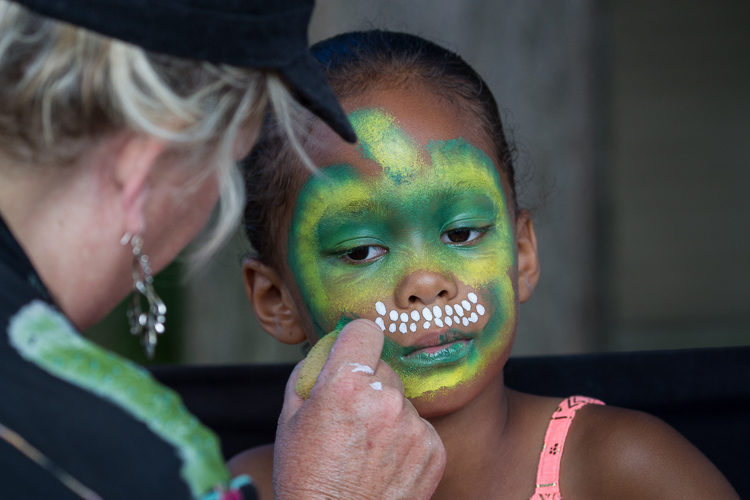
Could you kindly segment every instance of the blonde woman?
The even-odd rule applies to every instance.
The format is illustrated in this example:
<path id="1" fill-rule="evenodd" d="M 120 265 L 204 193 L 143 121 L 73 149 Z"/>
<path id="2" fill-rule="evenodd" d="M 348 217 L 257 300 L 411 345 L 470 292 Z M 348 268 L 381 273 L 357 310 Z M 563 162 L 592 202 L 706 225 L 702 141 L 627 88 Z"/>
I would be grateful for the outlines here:
<path id="1" fill-rule="evenodd" d="M 162 269 L 200 232 L 217 203 L 219 218 L 194 258 L 206 260 L 235 226 L 244 201 L 235 161 L 249 151 L 269 105 L 281 127 L 290 130 L 299 103 L 323 119 L 346 140 L 354 141 L 353 132 L 307 52 L 306 29 L 313 3 L 303 0 L 22 0 L 0 0 L 0 330 L 0 495 L 4 498 L 179 498 L 228 499 L 255 498 L 251 478 L 229 478 L 215 436 L 188 413 L 174 393 L 159 385 L 144 370 L 86 341 L 77 333 L 95 323 L 132 291 L 131 326 L 150 353 L 164 329 L 165 308 L 151 287 L 152 275 Z M 354 322 L 343 332 L 311 398 L 303 403 L 290 389 L 279 426 L 274 474 L 278 498 L 428 498 L 442 474 L 445 457 L 440 439 L 405 399 L 398 377 L 378 359 L 384 337 L 373 323 Z M 342 368 L 355 363 L 372 367 L 374 374 Z M 371 390 L 373 378 L 382 383 L 382 391 Z"/>

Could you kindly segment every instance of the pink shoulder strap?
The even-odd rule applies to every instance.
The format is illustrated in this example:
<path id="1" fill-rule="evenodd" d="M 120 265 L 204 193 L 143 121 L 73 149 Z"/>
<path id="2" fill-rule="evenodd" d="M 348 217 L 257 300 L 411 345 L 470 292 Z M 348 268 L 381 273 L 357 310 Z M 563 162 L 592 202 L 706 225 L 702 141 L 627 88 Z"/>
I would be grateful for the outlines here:
<path id="1" fill-rule="evenodd" d="M 561 402 L 553 414 L 546 432 L 544 443 L 540 456 L 536 482 L 536 490 L 531 500 L 562 500 L 559 488 L 559 477 L 561 460 L 566 438 L 574 417 L 579 409 L 588 404 L 596 404 L 603 405 L 604 403 L 598 400 L 581 396 L 571 396 Z"/>

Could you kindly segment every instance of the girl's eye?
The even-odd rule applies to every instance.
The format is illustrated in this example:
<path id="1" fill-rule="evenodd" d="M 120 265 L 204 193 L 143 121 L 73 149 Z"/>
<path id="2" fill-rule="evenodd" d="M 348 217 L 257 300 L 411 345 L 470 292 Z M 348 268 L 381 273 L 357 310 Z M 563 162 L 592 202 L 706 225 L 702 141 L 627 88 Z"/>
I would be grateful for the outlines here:
<path id="1" fill-rule="evenodd" d="M 448 231 L 447 231 L 441 235 L 441 241 L 444 243 L 451 243 L 460 244 L 471 243 L 479 239 L 486 231 L 486 229 L 466 228 L 460 228 Z"/>
<path id="2" fill-rule="evenodd" d="M 366 246 L 361 246 L 350 249 L 343 253 L 342 257 L 346 260 L 353 263 L 363 263 L 377 258 L 388 252 L 384 247 L 372 245 L 368 245 Z"/>

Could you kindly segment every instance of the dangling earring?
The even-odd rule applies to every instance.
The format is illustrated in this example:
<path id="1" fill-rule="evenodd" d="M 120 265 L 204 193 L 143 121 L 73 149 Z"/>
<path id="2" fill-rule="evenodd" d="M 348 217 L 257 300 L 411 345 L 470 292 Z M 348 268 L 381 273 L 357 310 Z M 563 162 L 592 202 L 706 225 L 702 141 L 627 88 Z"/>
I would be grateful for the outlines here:
<path id="1" fill-rule="evenodd" d="M 157 335 L 164 333 L 166 306 L 156 293 L 153 286 L 153 278 L 148 257 L 142 253 L 143 240 L 140 235 L 131 236 L 129 232 L 122 237 L 120 244 L 125 245 L 130 242 L 133 254 L 132 269 L 132 275 L 134 284 L 131 303 L 127 313 L 131 334 L 141 337 L 141 341 L 148 359 L 153 358 L 158 338 Z M 149 307 L 145 313 L 142 306 L 144 298 Z"/>

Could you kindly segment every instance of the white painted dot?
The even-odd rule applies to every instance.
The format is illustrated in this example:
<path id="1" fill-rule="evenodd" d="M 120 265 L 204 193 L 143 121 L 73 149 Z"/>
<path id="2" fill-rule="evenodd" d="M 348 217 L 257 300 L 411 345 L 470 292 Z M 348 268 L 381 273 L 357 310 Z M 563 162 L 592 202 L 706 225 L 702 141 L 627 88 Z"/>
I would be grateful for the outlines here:
<path id="1" fill-rule="evenodd" d="M 428 330 L 430 328 L 431 324 L 430 322 L 426 321 L 423 325 L 423 329 Z"/>
<path id="2" fill-rule="evenodd" d="M 381 302 L 379 301 L 375 303 L 376 311 L 377 311 L 379 315 L 384 316 L 386 313 L 386 308 L 384 304 Z"/>
<path id="3" fill-rule="evenodd" d="M 375 321 L 378 326 L 380 326 L 381 330 L 385 331 L 386 328 L 383 319 L 380 317 L 378 317 Z"/>
<path id="4" fill-rule="evenodd" d="M 449 327 L 452 326 L 453 321 L 451 317 L 446 315 L 445 322 Z"/>
<path id="5" fill-rule="evenodd" d="M 391 323 L 389 327 L 389 331 L 392 333 L 394 333 L 395 332 L 397 328 L 396 323 Z"/>
<path id="6" fill-rule="evenodd" d="M 446 315 L 450 316 L 453 315 L 453 310 L 451 306 L 450 305 L 446 305 L 445 308 Z"/>
<path id="7" fill-rule="evenodd" d="M 372 388 L 377 391 L 382 391 L 382 383 L 378 381 L 379 382 L 373 382 L 369 384 L 371 388 Z"/>
<path id="8" fill-rule="evenodd" d="M 454 318 L 453 319 L 456 324 L 460 324 L 461 320 L 457 315 L 452 317 Z"/>
<path id="9" fill-rule="evenodd" d="M 407 313 L 401 313 L 400 318 L 403 323 L 408 322 L 409 317 Z"/>
<path id="10" fill-rule="evenodd" d="M 424 308 L 422 311 L 422 315 L 426 321 L 430 321 L 433 319 L 433 315 L 430 309 L 428 308 Z"/>
<path id="11" fill-rule="evenodd" d="M 464 317 L 463 317 L 462 321 L 464 326 L 468 326 L 469 322 L 468 318 Z"/>
<path id="12" fill-rule="evenodd" d="M 442 309 L 438 306 L 437 305 L 433 307 L 432 311 L 435 318 L 439 318 L 442 317 Z"/>
<path id="13" fill-rule="evenodd" d="M 479 319 L 477 314 L 476 312 L 472 312 L 470 318 L 469 316 L 469 321 L 473 322 L 471 323 L 476 323 L 478 320 Z"/>
<path id="14" fill-rule="evenodd" d="M 407 333 L 407 327 L 406 323 L 401 323 L 399 326 L 399 331 L 403 334 Z"/>
<path id="15" fill-rule="evenodd" d="M 417 324 L 415 323 L 411 323 L 409 326 L 410 331 L 412 332 L 416 332 L 417 328 Z"/>
<path id="16" fill-rule="evenodd" d="M 444 325 L 443 321 L 441 319 L 437 318 L 435 318 L 435 323 L 438 327 L 442 328 Z"/>
<path id="17" fill-rule="evenodd" d="M 391 310 L 389 316 L 391 321 L 397 321 L 398 319 L 398 314 L 395 310 Z"/>
<path id="18" fill-rule="evenodd" d="M 479 304 L 477 306 L 477 311 L 479 314 L 480 315 L 484 315 L 485 313 L 485 309 L 483 305 Z"/>
<path id="19" fill-rule="evenodd" d="M 463 309 L 467 311 L 471 310 L 471 305 L 468 300 L 463 300 L 461 304 L 462 304 Z"/>
<path id="20" fill-rule="evenodd" d="M 418 311 L 417 310 L 413 310 L 411 313 L 411 317 L 413 321 L 417 321 L 420 319 L 420 315 Z"/>
<path id="21" fill-rule="evenodd" d="M 454 308 L 455 314 L 462 317 L 464 315 L 464 311 L 462 307 L 459 305 L 455 305 Z"/>
<path id="22" fill-rule="evenodd" d="M 468 295 L 468 299 L 473 303 L 476 304 L 478 300 L 478 298 L 476 294 L 472 292 L 471 291 Z"/>

